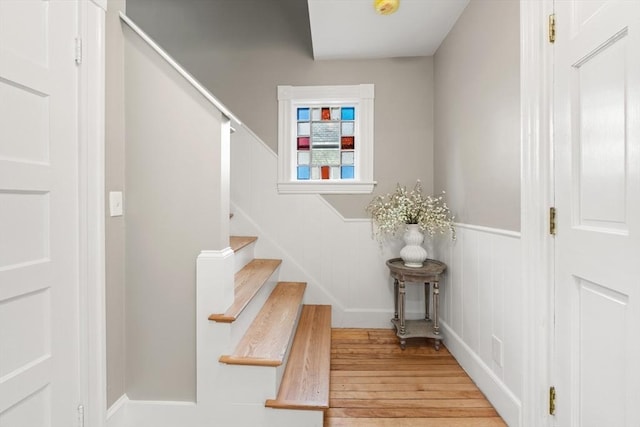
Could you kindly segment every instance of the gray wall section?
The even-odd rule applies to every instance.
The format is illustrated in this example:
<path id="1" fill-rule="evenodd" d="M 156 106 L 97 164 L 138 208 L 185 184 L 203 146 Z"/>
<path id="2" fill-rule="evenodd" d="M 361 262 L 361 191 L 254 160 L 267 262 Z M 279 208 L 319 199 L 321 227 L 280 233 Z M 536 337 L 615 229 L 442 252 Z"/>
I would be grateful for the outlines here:
<path id="1" fill-rule="evenodd" d="M 106 19 L 106 69 L 105 74 L 106 96 L 105 109 L 106 119 L 105 140 L 105 164 L 106 170 L 105 179 L 106 201 L 110 191 L 125 191 L 125 129 L 124 106 L 124 60 L 122 31 L 119 16 L 120 10 L 125 10 L 125 0 L 108 0 Z M 126 392 L 125 385 L 125 232 L 124 217 L 109 217 L 108 202 L 105 223 L 106 245 L 105 251 L 106 263 L 107 380 L 107 405 L 110 406 Z"/>
<path id="2" fill-rule="evenodd" d="M 221 189 L 220 148 L 223 143 L 221 125 L 226 119 L 135 34 L 125 26 L 126 158 L 126 255 L 126 388 L 129 399 L 194 401 L 196 388 L 196 289 L 195 284 L 196 260 L 201 250 L 219 250 L 228 244 L 228 222 L 219 219 L 228 216 L 228 200 L 225 204 L 216 188 Z"/>
<path id="3" fill-rule="evenodd" d="M 397 182 L 412 186 L 416 179 L 422 179 L 425 190 L 431 192 L 433 184 L 433 59 L 429 57 L 347 61 L 313 61 L 306 0 L 245 0 L 239 1 L 217 0 L 128 0 L 128 13 L 141 27 L 226 105 L 275 151 L 277 151 L 277 85 L 321 85 L 375 83 L 375 178 L 378 182 L 375 193 L 385 193 L 393 190 Z M 325 197 L 345 218 L 366 217 L 364 209 L 373 195 L 334 195 Z"/>
<path id="4" fill-rule="evenodd" d="M 515 0 L 472 0 L 435 54 L 435 181 L 434 190 L 447 190 L 449 203 L 456 213 L 458 222 L 516 231 L 520 231 L 520 102 L 519 47 L 519 2 Z"/>

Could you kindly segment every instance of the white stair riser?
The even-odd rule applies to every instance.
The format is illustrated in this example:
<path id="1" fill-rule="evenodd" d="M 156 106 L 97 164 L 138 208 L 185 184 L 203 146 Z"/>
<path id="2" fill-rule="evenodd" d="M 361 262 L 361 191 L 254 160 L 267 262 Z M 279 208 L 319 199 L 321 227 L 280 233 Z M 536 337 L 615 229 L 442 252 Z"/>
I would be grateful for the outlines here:
<path id="1" fill-rule="evenodd" d="M 254 241 L 235 252 L 234 261 L 234 273 L 237 273 L 239 271 L 255 258 L 255 248 L 256 242 Z"/>
<path id="2" fill-rule="evenodd" d="M 266 425 L 269 427 L 323 427 L 323 411 L 307 410 L 285 410 L 281 409 L 265 408 L 266 412 Z"/>
<path id="3" fill-rule="evenodd" d="M 276 381 L 277 373 L 277 367 L 259 366 L 231 365 L 222 364 L 218 372 L 218 377 L 215 382 L 219 385 L 219 394 L 218 399 L 227 404 L 261 404 L 263 407 L 266 400 L 274 397 L 277 393 Z"/>
<path id="4" fill-rule="evenodd" d="M 242 392 L 236 396 L 231 394 L 221 397 L 230 403 L 257 403 L 262 402 L 263 406 L 267 399 L 275 399 L 283 377 L 294 336 L 299 322 L 302 309 L 302 303 L 298 309 L 293 332 L 289 340 L 283 363 L 278 367 L 260 366 L 232 365 L 223 365 L 226 369 L 220 369 L 218 374 L 222 376 L 220 380 L 222 384 L 232 383 Z M 249 325 L 245 328 L 243 324 L 242 333 L 237 333 L 234 329 L 232 332 L 232 342 L 231 349 L 235 347 L 246 331 Z M 266 390 L 269 394 L 264 397 L 259 391 Z M 267 296 L 272 292 L 269 289 Z M 273 285 L 269 287 L 273 290 Z M 254 314 L 251 318 L 255 318 Z"/>

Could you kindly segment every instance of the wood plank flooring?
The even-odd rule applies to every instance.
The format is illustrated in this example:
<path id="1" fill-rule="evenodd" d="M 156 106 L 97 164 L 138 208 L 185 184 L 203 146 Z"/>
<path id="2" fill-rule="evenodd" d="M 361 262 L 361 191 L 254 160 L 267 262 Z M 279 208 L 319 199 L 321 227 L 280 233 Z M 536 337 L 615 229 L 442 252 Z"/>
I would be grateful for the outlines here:
<path id="1" fill-rule="evenodd" d="M 431 341 L 427 346 L 424 340 L 409 340 L 405 351 L 400 350 L 397 338 L 392 330 L 334 329 L 332 334 L 331 376 L 329 409 L 325 412 L 325 427 L 493 427 L 506 425 L 491 405 L 444 346 L 436 352 Z"/>

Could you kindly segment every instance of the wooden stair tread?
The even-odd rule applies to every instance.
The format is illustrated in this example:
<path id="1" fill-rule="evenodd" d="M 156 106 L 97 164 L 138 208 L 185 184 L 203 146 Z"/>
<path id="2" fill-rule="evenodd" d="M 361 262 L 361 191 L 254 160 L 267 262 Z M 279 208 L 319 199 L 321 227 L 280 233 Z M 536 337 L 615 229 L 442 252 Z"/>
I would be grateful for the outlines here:
<path id="1" fill-rule="evenodd" d="M 331 350 L 331 305 L 304 305 L 278 394 L 277 399 L 270 399 L 266 401 L 266 406 L 271 408 L 292 409 L 323 410 L 329 408 L 329 402 Z"/>
<path id="2" fill-rule="evenodd" d="M 248 245 L 256 241 L 258 237 L 250 236 L 230 236 L 230 246 L 233 251 L 236 252 Z"/>
<path id="3" fill-rule="evenodd" d="M 264 284 L 280 265 L 282 261 L 275 259 L 254 259 L 243 268 L 235 274 L 234 284 L 234 302 L 225 313 L 211 314 L 209 320 L 220 322 L 229 323 L 234 322 L 255 295 Z"/>
<path id="4" fill-rule="evenodd" d="M 298 282 L 279 282 L 252 323 L 247 331 L 238 344 L 233 354 L 220 356 L 220 362 L 230 364 L 264 366 L 279 366 L 283 363 L 287 348 L 295 327 L 296 321 L 306 286 L 306 283 Z"/>

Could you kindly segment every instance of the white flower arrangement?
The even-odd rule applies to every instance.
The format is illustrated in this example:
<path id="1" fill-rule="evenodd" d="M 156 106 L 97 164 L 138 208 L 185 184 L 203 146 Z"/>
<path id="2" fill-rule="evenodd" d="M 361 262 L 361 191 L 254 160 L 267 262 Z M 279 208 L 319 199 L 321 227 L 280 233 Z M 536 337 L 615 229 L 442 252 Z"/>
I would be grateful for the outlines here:
<path id="1" fill-rule="evenodd" d="M 411 191 L 407 191 L 406 187 L 397 185 L 396 191 L 385 196 L 379 195 L 372 200 L 365 210 L 372 215 L 374 236 L 380 242 L 390 237 L 396 237 L 399 232 L 404 232 L 405 224 L 417 224 L 422 232 L 432 237 L 437 233 L 443 234 L 448 230 L 451 234 L 451 239 L 455 240 L 454 218 L 444 200 L 444 192 L 438 196 L 425 196 L 419 179 Z"/>

